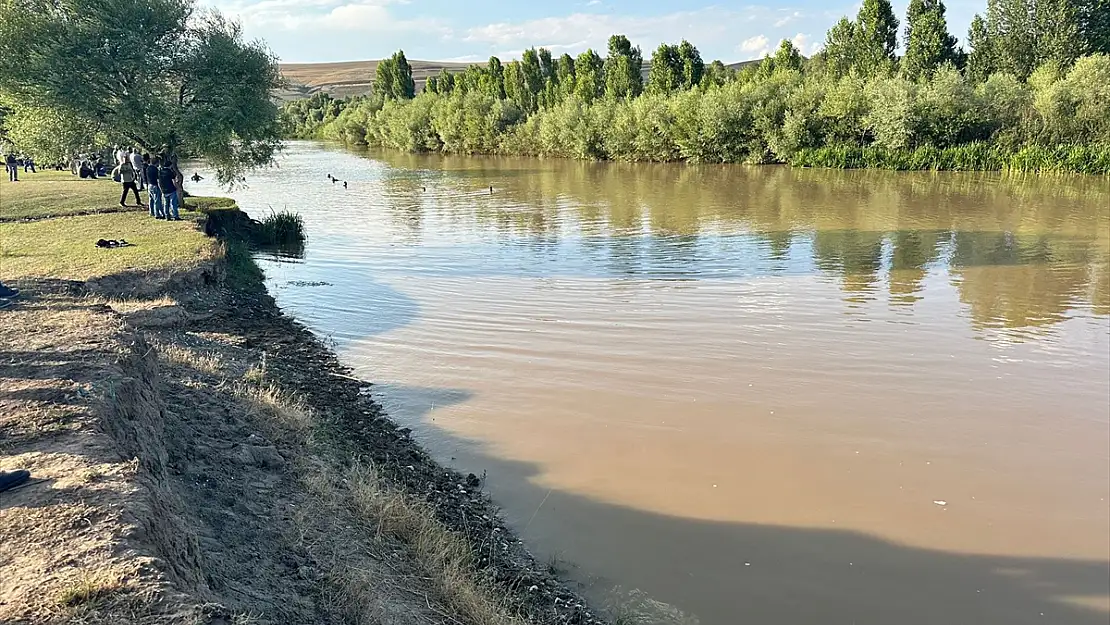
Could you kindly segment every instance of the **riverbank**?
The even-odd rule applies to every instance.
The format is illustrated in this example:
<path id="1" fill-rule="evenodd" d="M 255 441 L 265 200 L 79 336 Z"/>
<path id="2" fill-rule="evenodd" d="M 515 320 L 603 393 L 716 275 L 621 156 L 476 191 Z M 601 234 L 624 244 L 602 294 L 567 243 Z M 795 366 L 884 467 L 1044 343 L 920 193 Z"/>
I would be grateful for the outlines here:
<path id="1" fill-rule="evenodd" d="M 21 195 L 20 184 L 4 183 L 1 212 L 22 197 L 21 218 L 39 221 L 0 224 L 0 282 L 21 288 L 22 296 L 0 314 L 0 470 L 30 469 L 31 483 L 0 495 L 0 615 L 5 622 L 140 623 L 602 623 L 570 588 L 556 580 L 501 521 L 479 478 L 439 467 L 374 401 L 372 387 L 352 376 L 325 344 L 275 306 L 245 248 L 203 236 L 204 213 L 185 213 L 199 223 L 165 223 L 138 212 L 46 218 L 57 203 L 48 192 L 37 210 Z M 73 213 L 96 213 L 98 193 L 116 186 L 88 180 L 77 192 L 88 199 L 70 202 Z M 96 238 L 127 239 L 135 246 L 102 250 L 93 246 Z"/>

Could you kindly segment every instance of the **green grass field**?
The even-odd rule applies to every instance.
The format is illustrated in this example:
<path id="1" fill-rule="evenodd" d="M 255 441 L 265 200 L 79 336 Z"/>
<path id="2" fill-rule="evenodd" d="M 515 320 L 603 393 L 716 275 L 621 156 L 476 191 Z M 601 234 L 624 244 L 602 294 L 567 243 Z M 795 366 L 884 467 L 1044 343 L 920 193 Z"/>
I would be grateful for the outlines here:
<path id="1" fill-rule="evenodd" d="M 24 176 L 21 171 L 20 183 L 0 182 L 0 255 L 0 281 L 13 281 L 25 278 L 57 278 L 81 280 L 132 270 L 171 269 L 187 270 L 213 257 L 216 245 L 195 228 L 192 219 L 196 213 L 182 212 L 182 222 L 168 222 L 150 218 L 142 208 L 118 213 L 119 185 L 108 180 L 78 180 L 68 172 L 43 172 Z M 103 239 L 128 240 L 135 246 L 104 249 L 95 246 L 96 240 Z M 68 216 L 26 221 L 13 220 L 56 216 L 60 214 Z M 118 211 L 89 214 L 114 209 Z"/>
<path id="2" fill-rule="evenodd" d="M 96 180 L 82 179 L 72 175 L 69 171 L 41 171 L 37 173 L 25 173 L 20 171 L 18 182 L 9 182 L 6 175 L 0 180 L 0 222 L 51 216 L 120 211 L 118 204 L 122 185 L 112 182 L 110 178 L 101 178 Z M 133 196 L 129 201 L 134 202 Z"/>

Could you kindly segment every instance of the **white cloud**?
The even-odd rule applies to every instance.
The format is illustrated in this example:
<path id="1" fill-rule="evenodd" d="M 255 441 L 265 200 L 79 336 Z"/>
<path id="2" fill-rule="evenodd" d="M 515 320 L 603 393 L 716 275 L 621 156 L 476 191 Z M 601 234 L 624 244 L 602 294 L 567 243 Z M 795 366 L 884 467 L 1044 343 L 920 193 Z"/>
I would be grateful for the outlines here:
<path id="1" fill-rule="evenodd" d="M 799 19 L 803 18 L 803 14 L 798 11 L 793 11 L 774 22 L 774 26 L 777 28 L 783 27 Z"/>
<path id="2" fill-rule="evenodd" d="M 487 45 L 492 53 L 497 50 L 518 50 L 535 45 L 572 52 L 580 52 L 588 46 L 603 52 L 610 34 L 619 33 L 627 35 L 632 42 L 641 47 L 646 58 L 662 42 L 676 43 L 683 39 L 689 40 L 702 49 L 707 61 L 720 51 L 733 49 L 738 35 L 751 31 L 753 22 L 771 22 L 778 11 L 767 7 L 749 6 L 737 11 L 716 7 L 652 16 L 640 16 L 579 13 L 557 17 L 549 17 L 519 22 L 499 22 L 467 29 L 462 36 L 462 42 Z"/>
<path id="3" fill-rule="evenodd" d="M 282 30 L 287 31 L 307 30 L 320 31 L 390 32 L 418 30 L 444 32 L 445 27 L 430 20 L 405 20 L 396 18 L 390 11 L 389 4 L 405 4 L 404 0 L 357 0 L 353 2 L 342 0 L 264 0 L 253 2 L 246 0 L 218 0 L 214 4 L 215 8 L 230 16 L 236 17 L 252 31 Z"/>
<path id="4" fill-rule="evenodd" d="M 743 41 L 739 46 L 739 50 L 749 54 L 756 58 L 764 56 L 769 53 L 771 49 L 769 44 L 769 40 L 764 34 L 759 34 Z"/>
<path id="5" fill-rule="evenodd" d="M 793 44 L 799 51 L 802 55 L 807 57 L 812 55 L 820 49 L 821 45 L 821 41 L 811 41 L 810 35 L 803 33 L 797 33 L 791 40 Z"/>

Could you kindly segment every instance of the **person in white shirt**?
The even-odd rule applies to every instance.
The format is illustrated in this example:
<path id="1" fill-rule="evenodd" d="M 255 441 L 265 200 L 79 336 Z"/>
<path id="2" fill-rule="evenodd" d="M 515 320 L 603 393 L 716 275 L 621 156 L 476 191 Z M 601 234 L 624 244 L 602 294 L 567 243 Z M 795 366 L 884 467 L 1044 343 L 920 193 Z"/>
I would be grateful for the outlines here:
<path id="1" fill-rule="evenodd" d="M 117 146 L 116 153 L 115 151 L 115 156 L 117 164 L 123 164 L 127 158 L 127 152 L 122 148 Z"/>
<path id="2" fill-rule="evenodd" d="M 129 154 L 130 161 L 133 167 L 138 174 L 137 179 L 139 191 L 145 190 L 145 177 L 143 173 L 145 170 L 142 155 L 139 148 L 134 148 Z"/>

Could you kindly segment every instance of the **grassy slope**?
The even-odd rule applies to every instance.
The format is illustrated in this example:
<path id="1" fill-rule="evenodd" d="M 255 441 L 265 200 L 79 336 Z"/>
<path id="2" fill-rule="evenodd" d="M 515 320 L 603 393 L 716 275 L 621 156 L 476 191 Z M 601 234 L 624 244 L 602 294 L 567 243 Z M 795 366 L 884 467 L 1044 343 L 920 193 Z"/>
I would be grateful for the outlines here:
<path id="1" fill-rule="evenodd" d="M 121 209 L 118 205 L 121 189 L 120 185 L 112 182 L 109 177 L 95 180 L 81 179 L 66 171 L 41 171 L 37 173 L 21 173 L 19 183 L 8 182 L 6 175 L 0 182 L 0 221 L 83 213 L 112 211 Z"/>
<path id="2" fill-rule="evenodd" d="M 186 213 L 182 222 L 167 222 L 153 219 L 133 211 L 64 217 L 30 222 L 0 223 L 0 280 L 11 280 L 28 277 L 42 277 L 84 280 L 95 276 L 108 275 L 128 270 L 141 270 L 168 267 L 189 269 L 212 257 L 215 244 L 194 228 Z M 75 180 L 68 172 L 50 172 L 16 183 L 0 182 L 0 215 L 5 217 L 16 214 L 22 219 L 66 213 L 90 213 L 117 205 L 119 186 L 108 181 Z M 102 239 L 126 239 L 133 247 L 106 249 L 95 247 L 95 241 Z"/>

